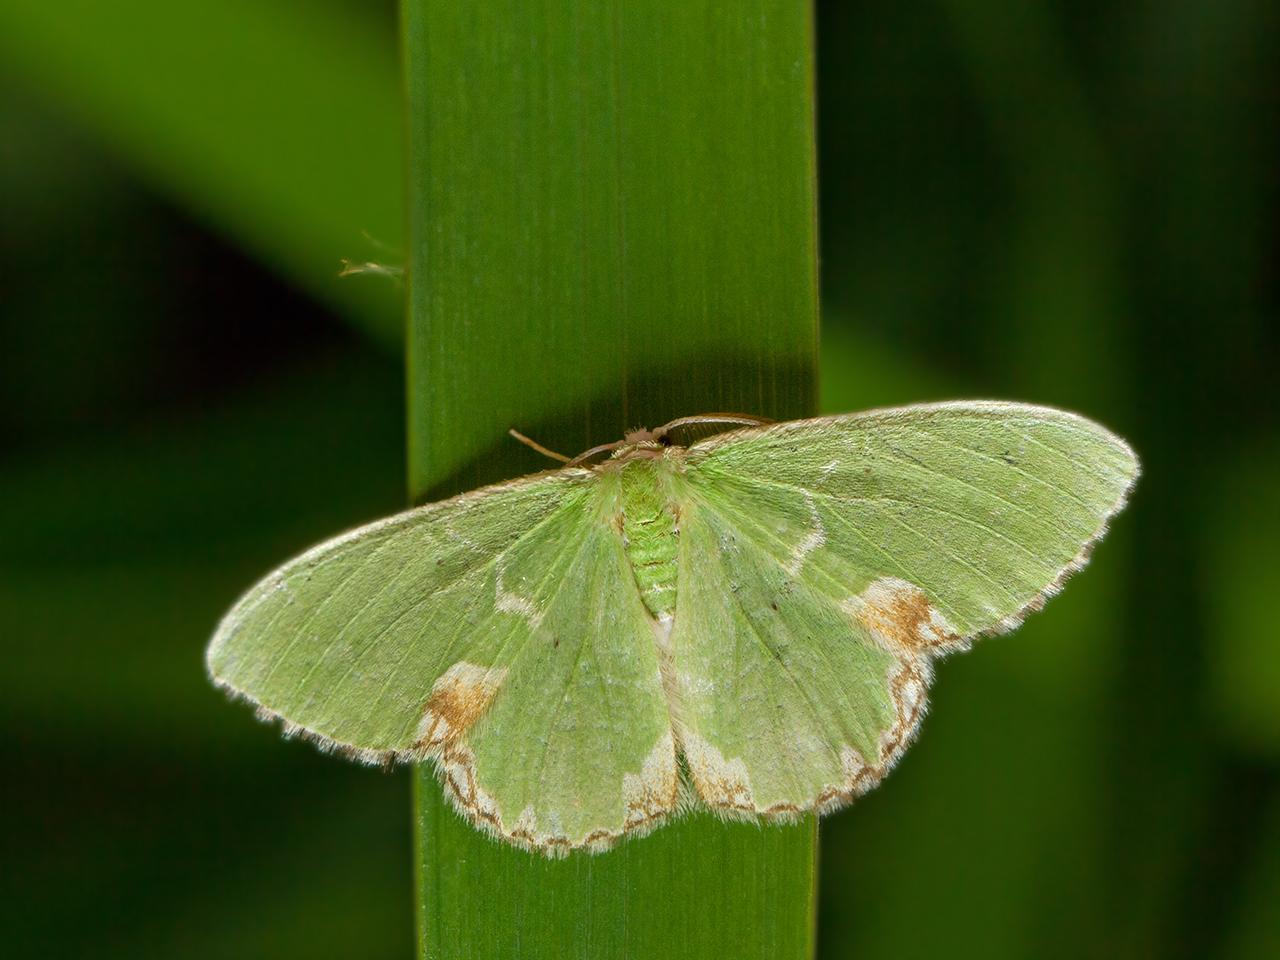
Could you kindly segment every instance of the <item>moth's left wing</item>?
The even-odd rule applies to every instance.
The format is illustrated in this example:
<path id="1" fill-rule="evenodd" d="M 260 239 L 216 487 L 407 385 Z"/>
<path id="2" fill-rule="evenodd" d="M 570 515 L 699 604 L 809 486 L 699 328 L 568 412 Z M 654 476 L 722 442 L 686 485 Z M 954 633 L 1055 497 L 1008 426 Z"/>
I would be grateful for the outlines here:
<path id="1" fill-rule="evenodd" d="M 1092 422 L 1061 411 L 1015 404 L 972 402 L 926 405 L 773 425 L 725 434 L 690 447 L 684 473 L 677 610 L 671 641 L 680 736 L 692 779 L 704 801 L 714 808 L 758 817 L 834 808 L 878 782 L 908 743 L 923 712 L 932 656 L 962 647 L 979 634 L 1013 628 L 1081 566 L 1137 474 L 1137 461 L 1125 443 Z"/>
<path id="2" fill-rule="evenodd" d="M 208 650 L 208 667 L 215 683 L 257 704 L 264 718 L 280 717 L 287 731 L 366 762 L 432 761 L 454 806 L 478 826 L 517 844 L 555 855 L 580 846 L 601 850 L 626 834 L 648 830 L 672 811 L 676 798 L 676 760 L 654 637 L 621 541 L 604 508 L 605 482 L 589 469 L 567 469 L 490 487 L 398 515 L 326 542 L 281 567 L 248 592 L 224 619 Z"/>

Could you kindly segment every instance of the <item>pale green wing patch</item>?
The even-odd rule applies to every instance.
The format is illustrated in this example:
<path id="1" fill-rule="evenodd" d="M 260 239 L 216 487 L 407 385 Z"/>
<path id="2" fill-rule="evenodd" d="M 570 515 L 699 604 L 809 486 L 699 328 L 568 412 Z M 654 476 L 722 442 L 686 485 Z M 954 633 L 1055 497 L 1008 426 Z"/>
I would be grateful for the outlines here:
<path id="1" fill-rule="evenodd" d="M 799 571 L 794 558 L 812 553 L 812 512 L 803 494 L 772 490 L 763 498 L 740 486 L 703 485 L 691 474 L 688 498 L 682 506 L 679 602 L 671 639 L 679 734 L 693 784 L 702 800 L 716 811 L 747 817 L 787 818 L 805 811 L 828 812 L 877 782 L 906 746 L 919 720 L 930 675 L 929 658 L 902 654 L 878 644 L 843 602 L 847 572 L 811 563 Z"/>
<path id="2" fill-rule="evenodd" d="M 662 822 L 675 806 L 677 791 L 676 756 L 651 621 L 644 608 L 618 536 L 608 523 L 578 520 L 549 529 L 548 536 L 527 541 L 510 553 L 507 577 L 511 583 L 541 583 L 530 591 L 529 631 L 497 653 L 498 661 L 511 664 L 502 693 L 462 746 L 441 743 L 446 788 L 459 806 L 501 835 L 552 854 L 583 846 L 604 850 L 626 833 L 647 831 Z"/>
<path id="3" fill-rule="evenodd" d="M 1084 417 L 1048 408 L 1000 402 L 960 402 L 922 405 L 779 424 L 721 435 L 690 448 L 687 467 L 703 486 L 763 487 L 807 495 L 814 512 L 815 554 L 837 558 L 852 567 L 860 579 L 859 591 L 876 579 L 889 578 L 918 586 L 962 638 L 1014 627 L 1085 563 L 1090 549 L 1104 533 L 1108 518 L 1121 508 L 1139 469 L 1135 455 L 1122 440 Z"/>
<path id="4" fill-rule="evenodd" d="M 259 706 L 260 715 L 282 719 L 286 731 L 367 762 L 433 759 L 453 805 L 477 825 L 513 842 L 554 855 L 582 845 L 602 849 L 628 832 L 649 829 L 675 805 L 675 757 L 652 633 L 618 539 L 600 506 L 607 486 L 589 470 L 564 470 L 470 493 L 364 527 L 313 549 L 265 578 L 226 616 L 208 650 L 208 666 L 216 683 Z"/>
<path id="5" fill-rule="evenodd" d="M 689 448 L 685 474 L 688 502 L 682 508 L 679 604 L 672 640 L 680 702 L 680 731 L 696 787 L 711 807 L 759 816 L 836 807 L 879 781 L 904 749 L 923 713 L 932 656 L 966 646 L 976 635 L 1013 628 L 1081 566 L 1138 473 L 1136 459 L 1124 443 L 1088 420 L 1055 410 L 1000 403 L 958 403 L 921 406 L 780 424 L 725 434 Z"/>

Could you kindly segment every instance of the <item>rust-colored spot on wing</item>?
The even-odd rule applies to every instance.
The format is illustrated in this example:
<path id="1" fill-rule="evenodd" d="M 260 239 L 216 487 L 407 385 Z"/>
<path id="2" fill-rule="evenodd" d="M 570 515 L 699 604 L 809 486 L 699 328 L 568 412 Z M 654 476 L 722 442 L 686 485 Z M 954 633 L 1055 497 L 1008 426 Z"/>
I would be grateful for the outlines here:
<path id="1" fill-rule="evenodd" d="M 878 756 L 870 763 L 852 746 L 846 745 L 840 750 L 845 779 L 842 783 L 829 785 L 820 792 L 813 806 L 817 813 L 828 813 L 840 808 L 875 787 L 888 773 L 902 755 L 917 732 L 926 707 L 926 694 L 930 679 L 928 657 L 905 657 L 895 662 L 888 675 L 890 699 L 894 710 L 894 723 L 881 734 L 877 747 Z"/>
<path id="2" fill-rule="evenodd" d="M 458 742 L 490 706 L 506 674 L 505 668 L 485 668 L 463 661 L 453 665 L 436 681 L 426 703 L 414 747 L 423 751 L 435 751 Z"/>
<path id="3" fill-rule="evenodd" d="M 891 652 L 911 654 L 940 651 L 963 644 L 963 640 L 937 609 L 932 606 L 923 590 L 913 584 L 897 578 L 885 577 L 872 582 L 850 605 L 854 614 L 867 628 L 882 647 Z"/>
<path id="4" fill-rule="evenodd" d="M 639 775 L 625 774 L 623 779 L 624 825 L 627 830 L 639 829 L 660 821 L 675 807 L 678 781 L 673 735 L 668 731 L 660 739 L 644 762 Z"/>
<path id="5" fill-rule="evenodd" d="M 496 798 L 478 779 L 476 757 L 466 735 L 492 705 L 506 674 L 505 668 L 487 668 L 461 661 L 448 669 L 435 683 L 423 711 L 413 748 L 414 759 L 434 759 L 446 796 L 458 812 L 481 829 L 524 848 L 555 857 L 566 855 L 570 850 L 581 847 L 597 852 L 606 850 L 627 833 L 644 832 L 662 822 L 675 807 L 679 780 L 673 736 L 669 731 L 661 737 L 636 774 L 624 774 L 622 787 L 625 815 L 621 828 L 597 827 L 576 840 L 564 835 L 556 811 L 528 804 L 511 823 L 505 820 Z"/>
<path id="6" fill-rule="evenodd" d="M 439 767 L 446 794 L 460 811 L 477 825 L 501 835 L 506 835 L 496 802 L 475 780 L 475 757 L 469 746 L 463 741 L 447 743 L 436 751 Z"/>
<path id="7" fill-rule="evenodd" d="M 744 761 L 739 758 L 727 760 L 719 750 L 707 741 L 691 733 L 685 732 L 682 743 L 683 751 L 696 789 L 704 802 L 713 809 L 756 815 L 758 811 L 752 792 L 748 774 Z"/>
<path id="8" fill-rule="evenodd" d="M 895 712 L 895 723 L 882 736 L 879 746 L 880 754 L 878 766 L 882 772 L 880 776 L 895 764 L 916 733 L 925 709 L 928 680 L 926 661 L 905 660 L 899 663 L 890 676 L 890 693 Z"/>

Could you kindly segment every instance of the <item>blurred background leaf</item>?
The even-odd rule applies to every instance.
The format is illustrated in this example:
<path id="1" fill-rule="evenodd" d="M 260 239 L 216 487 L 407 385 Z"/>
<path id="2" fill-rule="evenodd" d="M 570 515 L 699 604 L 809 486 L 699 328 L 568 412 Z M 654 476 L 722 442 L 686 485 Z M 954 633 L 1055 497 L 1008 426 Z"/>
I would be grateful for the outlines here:
<path id="1" fill-rule="evenodd" d="M 820 956 L 835 958 L 971 953 L 994 957 L 1106 955 L 1268 957 L 1280 954 L 1280 644 L 1269 603 L 1276 580 L 1278 215 L 1280 152 L 1275 115 L 1280 10 L 1259 0 L 1114 5 L 1037 0 L 1016 7 L 954 0 L 931 5 L 818 4 L 824 322 L 821 395 L 826 410 L 967 394 L 1071 405 L 1128 435 L 1147 466 L 1135 500 L 1087 573 L 1019 633 L 943 665 L 925 735 L 882 789 L 823 825 Z M 399 109 L 394 7 L 341 0 L 47 3 L 13 0 L 0 7 L 0 435 L 0 633 L 9 662 L 0 673 L 7 811 L 1 914 L 12 956 L 405 956 L 412 944 L 407 777 L 354 769 L 277 738 L 206 687 L 200 655 L 216 616 L 267 565 L 336 528 L 397 508 L 403 487 L 399 288 L 378 278 L 336 279 L 340 258 L 396 261 L 401 226 Z"/>
<path id="2" fill-rule="evenodd" d="M 0 52 L 3 75 L 128 166 L 145 187 L 201 223 L 233 239 L 238 248 L 391 347 L 401 346 L 398 291 L 391 284 L 339 280 L 340 260 L 401 260 L 402 207 L 401 112 L 393 3 L 346 0 L 192 0 L 176 5 L 150 0 L 40 2 L 13 0 L 0 7 Z"/>
<path id="3" fill-rule="evenodd" d="M 1263 761 L 1280 761 L 1280 657 L 1275 654 L 1277 631 L 1260 628 L 1271 618 L 1270 607 L 1280 594 L 1280 485 L 1280 445 L 1236 450 L 1237 462 L 1224 461 L 1220 474 L 1206 484 L 1200 511 L 1205 548 L 1204 575 L 1209 596 L 1207 619 L 1210 625 L 1208 660 L 1210 709 L 1226 745 Z"/>

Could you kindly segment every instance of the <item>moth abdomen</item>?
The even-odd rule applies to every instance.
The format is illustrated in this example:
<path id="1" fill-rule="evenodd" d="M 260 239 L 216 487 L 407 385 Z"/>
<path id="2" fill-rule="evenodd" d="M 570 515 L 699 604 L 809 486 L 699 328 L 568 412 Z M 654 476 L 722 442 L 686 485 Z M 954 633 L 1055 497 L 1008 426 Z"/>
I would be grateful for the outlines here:
<path id="1" fill-rule="evenodd" d="M 665 474 L 668 469 L 662 460 L 643 459 L 630 462 L 623 469 L 620 505 L 624 548 L 643 600 L 650 613 L 657 617 L 671 613 L 676 603 L 678 540 L 676 527 L 677 519 L 670 500 Z"/>

